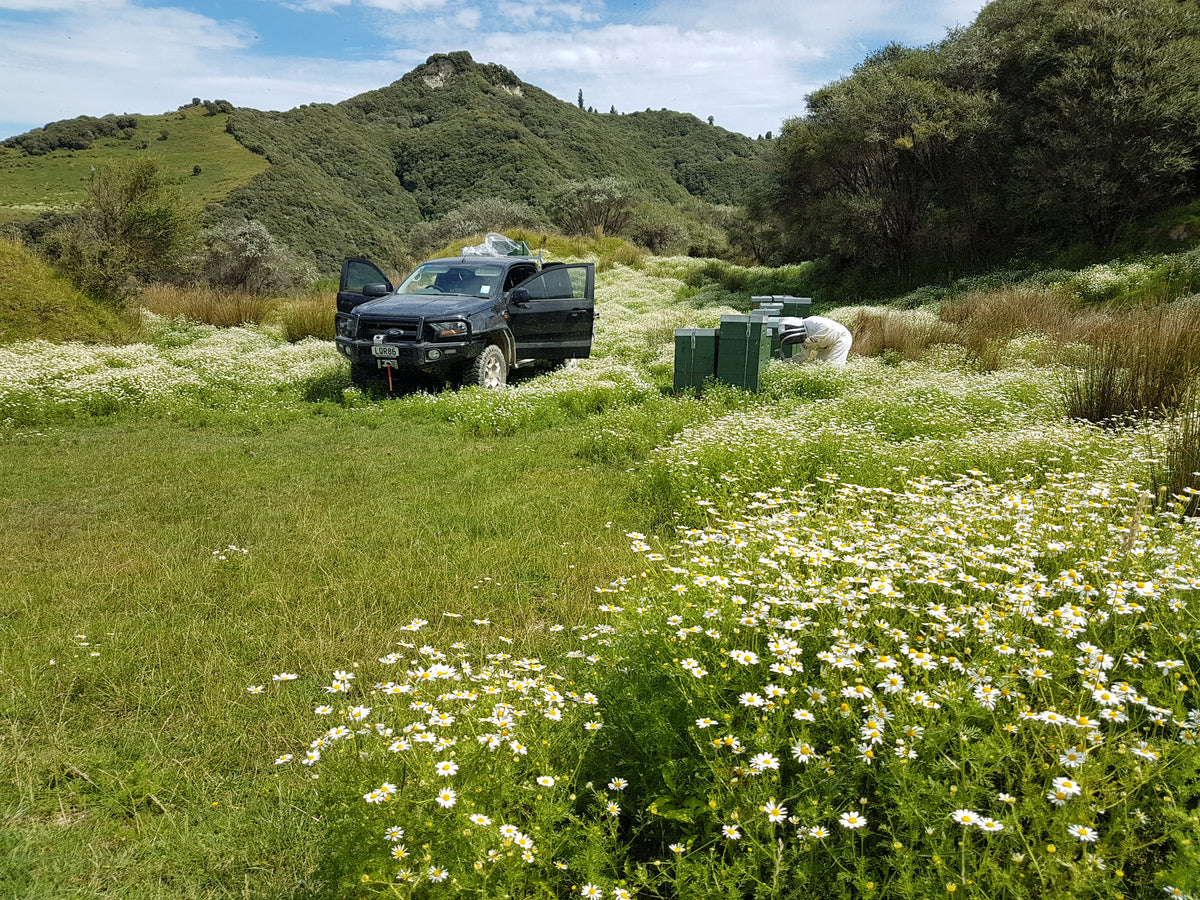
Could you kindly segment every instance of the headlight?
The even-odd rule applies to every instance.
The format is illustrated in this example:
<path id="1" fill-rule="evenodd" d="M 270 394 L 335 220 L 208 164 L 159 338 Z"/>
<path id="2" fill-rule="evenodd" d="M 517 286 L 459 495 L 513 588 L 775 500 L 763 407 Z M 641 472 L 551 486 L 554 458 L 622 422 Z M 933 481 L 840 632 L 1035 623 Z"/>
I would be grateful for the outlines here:
<path id="1" fill-rule="evenodd" d="M 347 316 L 337 316 L 335 324 L 336 334 L 343 337 L 355 337 L 357 319 Z"/>
<path id="2" fill-rule="evenodd" d="M 452 340 L 466 337 L 470 333 L 466 321 L 458 320 L 450 320 L 452 321 L 431 322 L 427 324 L 431 340 Z"/>

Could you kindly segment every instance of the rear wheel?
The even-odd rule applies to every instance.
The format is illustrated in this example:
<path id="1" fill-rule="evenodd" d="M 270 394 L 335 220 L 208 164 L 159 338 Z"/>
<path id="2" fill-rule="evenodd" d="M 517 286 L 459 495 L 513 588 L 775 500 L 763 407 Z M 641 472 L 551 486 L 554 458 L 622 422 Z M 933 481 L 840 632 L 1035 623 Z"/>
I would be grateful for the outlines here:
<path id="1" fill-rule="evenodd" d="M 490 390 L 496 390 L 505 387 L 507 381 L 508 367 L 503 352 L 499 346 L 492 344 L 484 348 L 482 352 L 468 364 L 463 373 L 462 382 L 463 386 L 478 386 Z"/>

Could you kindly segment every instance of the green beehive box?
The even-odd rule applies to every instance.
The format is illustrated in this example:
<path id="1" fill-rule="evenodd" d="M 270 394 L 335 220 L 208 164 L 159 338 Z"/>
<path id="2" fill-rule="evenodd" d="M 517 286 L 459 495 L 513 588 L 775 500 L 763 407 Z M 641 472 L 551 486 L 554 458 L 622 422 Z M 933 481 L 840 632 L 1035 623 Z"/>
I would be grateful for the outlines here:
<path id="1" fill-rule="evenodd" d="M 805 317 L 811 314 L 811 310 L 812 302 L 811 298 L 805 298 L 787 297 L 782 299 L 782 310 L 780 314 L 784 316 Z"/>
<path id="2" fill-rule="evenodd" d="M 761 373 L 770 357 L 770 333 L 764 314 L 722 316 L 720 331 L 720 351 L 717 362 L 716 376 L 719 381 L 749 390 L 757 390 Z"/>
<path id="3" fill-rule="evenodd" d="M 675 359 L 674 386 L 675 390 L 683 390 L 689 388 L 702 388 L 706 379 L 715 375 L 718 355 L 718 333 L 717 329 L 689 328 L 675 330 Z"/>

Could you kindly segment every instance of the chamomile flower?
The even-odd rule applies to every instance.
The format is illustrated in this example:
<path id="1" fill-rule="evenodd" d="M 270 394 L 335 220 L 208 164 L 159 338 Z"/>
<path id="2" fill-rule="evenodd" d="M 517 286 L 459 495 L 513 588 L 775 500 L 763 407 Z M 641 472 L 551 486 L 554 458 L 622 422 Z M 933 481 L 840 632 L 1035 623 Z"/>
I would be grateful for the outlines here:
<path id="1" fill-rule="evenodd" d="M 776 824 L 784 821 L 787 816 L 787 808 L 777 803 L 773 797 L 760 807 L 760 811 L 766 814 L 769 822 Z"/>
<path id="2" fill-rule="evenodd" d="M 1099 835 L 1095 829 L 1087 826 L 1076 824 L 1072 824 L 1067 827 L 1068 833 L 1073 837 L 1082 842 L 1093 843 L 1097 841 Z"/>
<path id="3" fill-rule="evenodd" d="M 868 824 L 865 817 L 859 813 L 853 811 L 849 811 L 841 814 L 839 818 L 839 824 L 846 829 L 853 830 L 864 827 Z"/>

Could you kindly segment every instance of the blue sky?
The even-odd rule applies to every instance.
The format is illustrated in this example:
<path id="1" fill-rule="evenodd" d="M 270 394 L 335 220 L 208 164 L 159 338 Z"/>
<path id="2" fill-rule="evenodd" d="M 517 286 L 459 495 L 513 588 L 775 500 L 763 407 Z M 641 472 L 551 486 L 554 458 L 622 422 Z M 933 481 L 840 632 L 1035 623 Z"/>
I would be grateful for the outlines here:
<path id="1" fill-rule="evenodd" d="M 752 137 L 778 130 L 784 119 L 803 114 L 805 94 L 844 75 L 867 54 L 891 41 L 917 46 L 938 40 L 952 27 L 971 23 L 984 0 L 551 0 L 111 0 L 0 0 L 0 139 L 64 118 L 111 113 L 157 114 L 178 108 L 196 97 L 263 109 L 289 109 L 308 102 L 335 102 L 393 82 L 434 53 L 468 50 L 477 61 L 502 64 L 522 79 L 572 103 L 583 90 L 585 104 L 606 112 L 666 108 L 691 113 Z"/>

